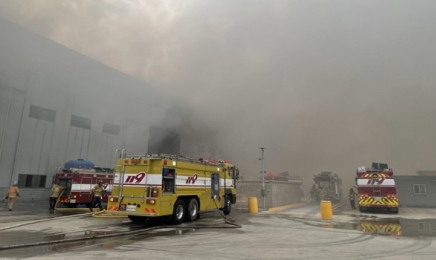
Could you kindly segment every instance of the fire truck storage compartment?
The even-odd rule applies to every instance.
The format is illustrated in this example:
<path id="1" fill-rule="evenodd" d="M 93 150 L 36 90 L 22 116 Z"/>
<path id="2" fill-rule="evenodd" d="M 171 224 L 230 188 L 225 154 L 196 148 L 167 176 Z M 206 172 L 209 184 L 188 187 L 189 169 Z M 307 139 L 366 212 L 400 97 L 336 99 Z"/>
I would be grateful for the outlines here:
<path id="1" fill-rule="evenodd" d="M 219 196 L 220 182 L 219 178 L 219 174 L 217 173 L 212 173 L 211 176 L 211 197 L 214 198 L 214 196 Z"/>
<path id="2" fill-rule="evenodd" d="M 379 170 L 381 171 L 389 169 L 388 166 L 388 164 L 384 163 L 374 163 L 373 161 L 371 169 L 372 168 L 374 170 Z"/>
<path id="3" fill-rule="evenodd" d="M 175 169 L 171 169 L 165 168 L 163 170 L 162 188 L 162 192 L 174 193 L 175 189 Z"/>

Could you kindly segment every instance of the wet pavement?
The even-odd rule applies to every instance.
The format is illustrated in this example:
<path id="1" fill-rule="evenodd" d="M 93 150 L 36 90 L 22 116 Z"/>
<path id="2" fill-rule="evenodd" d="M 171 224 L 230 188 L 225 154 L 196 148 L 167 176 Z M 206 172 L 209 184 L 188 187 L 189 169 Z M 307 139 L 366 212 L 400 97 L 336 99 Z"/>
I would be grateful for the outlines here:
<path id="1" fill-rule="evenodd" d="M 292 210 L 281 212 L 285 215 L 292 216 L 290 219 L 301 222 L 305 224 L 323 228 L 329 228 L 355 230 L 365 233 L 392 236 L 400 236 L 417 237 L 421 236 L 430 237 L 436 237 L 436 218 L 428 218 L 428 216 L 436 216 L 436 209 L 424 208 L 425 209 L 406 208 L 402 208 L 399 214 L 388 213 L 380 211 L 366 212 L 362 213 L 357 210 L 353 210 L 347 204 L 334 210 L 333 218 L 328 224 L 319 222 L 321 216 L 318 206 L 311 204 Z"/>
<path id="2" fill-rule="evenodd" d="M 232 212 L 230 220 L 242 225 L 242 228 L 233 228 L 225 224 L 221 216 L 215 212 L 202 214 L 200 219 L 194 222 L 120 237 L 114 237 L 6 250 L 0 250 L 1 259 L 94 259 L 102 256 L 106 259 L 133 259 L 146 257 L 150 259 L 295 259 L 412 259 L 433 259 L 436 252 L 435 238 L 436 234 L 436 219 L 426 217 L 436 213 L 436 209 L 402 209 L 399 214 L 383 214 L 361 213 L 344 206 L 334 211 L 333 220 L 322 220 L 317 205 L 308 205 L 276 213 L 263 212 L 256 214 L 249 214 L 245 209 Z M 80 216 L 18 227 L 10 230 L 1 231 L 0 245 L 44 241 L 53 241 L 70 238 L 91 237 L 95 235 L 110 234 L 118 232 L 135 231 L 149 227 L 151 224 L 134 224 L 125 219 L 115 219 L 93 218 L 89 216 Z M 13 213 L 17 223 L 20 217 L 27 219 L 29 214 L 20 215 L 18 211 Z M 10 212 L 0 212 L 0 219 L 10 218 Z M 39 212 L 34 217 L 51 216 L 46 212 Z M 63 216 L 57 212 L 54 216 Z"/>

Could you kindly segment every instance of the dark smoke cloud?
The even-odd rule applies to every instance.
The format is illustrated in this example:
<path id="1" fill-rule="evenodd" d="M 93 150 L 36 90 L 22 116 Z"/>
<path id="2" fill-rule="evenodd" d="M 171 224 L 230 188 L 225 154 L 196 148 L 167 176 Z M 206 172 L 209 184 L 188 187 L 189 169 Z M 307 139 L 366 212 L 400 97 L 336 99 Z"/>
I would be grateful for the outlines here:
<path id="1" fill-rule="evenodd" d="M 229 157 L 239 165 L 243 174 L 256 179 L 260 171 L 259 146 L 266 146 L 266 170 L 276 172 L 286 171 L 303 177 L 308 187 L 312 174 L 324 171 L 336 171 L 345 181 L 346 185 L 352 185 L 356 167 L 375 161 L 388 162 L 398 174 L 412 174 L 421 169 L 435 169 L 436 122 L 433 118 L 436 111 L 435 96 L 435 25 L 436 21 L 434 1 L 257 1 L 39 1 L 18 1 L 2 0 L 0 4 L 1 15 L 45 36 L 126 73 L 153 82 L 191 107 L 188 113 L 199 120 L 192 127 L 201 135 L 203 127 L 210 129 Z"/>

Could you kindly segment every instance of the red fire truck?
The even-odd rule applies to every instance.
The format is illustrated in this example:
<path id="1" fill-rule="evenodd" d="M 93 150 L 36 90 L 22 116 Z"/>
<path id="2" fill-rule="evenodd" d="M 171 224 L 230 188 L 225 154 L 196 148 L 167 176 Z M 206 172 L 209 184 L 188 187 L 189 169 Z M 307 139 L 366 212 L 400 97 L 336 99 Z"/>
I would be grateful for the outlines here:
<path id="1" fill-rule="evenodd" d="M 280 173 L 265 173 L 264 178 L 266 180 L 273 180 L 288 181 L 290 177 L 288 172 L 284 172 Z"/>
<path id="2" fill-rule="evenodd" d="M 387 166 L 389 164 L 381 163 L 372 163 L 371 167 L 367 167 L 363 166 L 358 168 L 356 180 L 358 195 L 358 201 L 360 212 L 374 209 L 385 209 L 389 212 L 398 213 L 399 202 L 393 177 L 393 170 Z"/>
<path id="3" fill-rule="evenodd" d="M 321 172 L 320 174 L 316 174 L 313 178 L 316 190 L 316 201 L 319 202 L 322 200 L 329 200 L 335 203 L 341 202 L 343 197 L 342 190 L 341 185 L 342 187 L 342 181 L 337 174 L 330 172 Z"/>
<path id="4" fill-rule="evenodd" d="M 93 163 L 82 159 L 72 160 L 64 164 L 64 167 L 57 168 L 57 172 L 54 177 L 53 181 L 59 181 L 59 184 L 65 189 L 59 199 L 57 207 L 62 207 L 75 208 L 81 205 L 85 205 L 86 207 L 90 207 L 92 198 L 91 193 L 92 188 L 97 184 L 99 180 L 103 180 L 103 187 L 108 191 L 103 194 L 102 202 L 107 202 L 108 197 L 111 194 L 114 176 L 113 169 L 99 167 L 95 167 Z"/>

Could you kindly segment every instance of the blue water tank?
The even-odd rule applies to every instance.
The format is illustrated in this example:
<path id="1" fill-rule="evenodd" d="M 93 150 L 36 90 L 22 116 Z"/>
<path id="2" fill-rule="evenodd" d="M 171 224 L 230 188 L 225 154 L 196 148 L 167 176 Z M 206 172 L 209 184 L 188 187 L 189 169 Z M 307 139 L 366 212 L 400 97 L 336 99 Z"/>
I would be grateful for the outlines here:
<path id="1" fill-rule="evenodd" d="M 71 160 L 65 163 L 64 166 L 65 169 L 75 168 L 79 168 L 86 169 L 94 168 L 94 163 L 87 161 L 83 159 L 79 159 L 75 160 Z"/>

